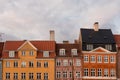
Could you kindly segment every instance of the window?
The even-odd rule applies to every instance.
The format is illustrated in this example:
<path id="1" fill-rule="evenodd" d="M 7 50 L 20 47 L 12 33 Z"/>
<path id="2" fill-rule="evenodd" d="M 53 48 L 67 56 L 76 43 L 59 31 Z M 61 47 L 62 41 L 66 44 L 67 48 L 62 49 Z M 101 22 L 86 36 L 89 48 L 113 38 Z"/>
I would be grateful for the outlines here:
<path id="1" fill-rule="evenodd" d="M 80 59 L 76 59 L 76 66 L 80 66 L 81 64 L 81 63 Z"/>
<path id="2" fill-rule="evenodd" d="M 60 66 L 61 65 L 61 61 L 60 60 L 56 60 L 56 66 Z"/>
<path id="3" fill-rule="evenodd" d="M 29 67 L 34 67 L 34 65 L 33 61 L 30 61 L 29 63 Z"/>
<path id="4" fill-rule="evenodd" d="M 115 62 L 115 56 L 110 56 L 110 62 L 113 63 Z"/>
<path id="5" fill-rule="evenodd" d="M 80 78 L 80 72 L 76 72 L 76 78 Z"/>
<path id="6" fill-rule="evenodd" d="M 10 73 L 6 73 L 6 79 L 10 79 Z"/>
<path id="7" fill-rule="evenodd" d="M 31 56 L 35 55 L 34 54 L 34 51 L 30 51 L 29 54 Z"/>
<path id="8" fill-rule="evenodd" d="M 63 60 L 63 66 L 68 66 L 68 60 Z"/>
<path id="9" fill-rule="evenodd" d="M 15 57 L 15 51 L 9 51 L 9 57 Z"/>
<path id="10" fill-rule="evenodd" d="M 108 63 L 108 56 L 106 54 L 104 57 L 104 63 Z"/>
<path id="11" fill-rule="evenodd" d="M 33 73 L 29 73 L 29 79 L 33 79 Z"/>
<path id="12" fill-rule="evenodd" d="M 102 63 L 102 56 L 98 55 L 97 57 L 97 61 L 98 63 Z"/>
<path id="13" fill-rule="evenodd" d="M 76 56 L 77 54 L 77 49 L 72 49 L 71 52 L 73 56 Z"/>
<path id="14" fill-rule="evenodd" d="M 88 76 L 88 69 L 86 67 L 84 70 L 84 76 Z"/>
<path id="15" fill-rule="evenodd" d="M 26 67 L 26 62 L 22 62 L 21 65 L 21 67 Z"/>
<path id="16" fill-rule="evenodd" d="M 41 73 L 37 73 L 37 80 L 40 80 L 41 78 Z"/>
<path id="17" fill-rule="evenodd" d="M 69 60 L 69 65 L 72 66 L 72 60 Z"/>
<path id="18" fill-rule="evenodd" d="M 48 66 L 48 62 L 44 62 L 44 67 L 47 68 Z"/>
<path id="19" fill-rule="evenodd" d="M 87 50 L 92 50 L 93 49 L 93 45 L 92 44 L 88 44 L 87 46 Z"/>
<path id="20" fill-rule="evenodd" d="M 49 57 L 49 51 L 43 51 L 43 57 Z"/>
<path id="21" fill-rule="evenodd" d="M 39 62 L 37 62 L 37 67 L 41 67 L 41 63 Z"/>
<path id="22" fill-rule="evenodd" d="M 7 68 L 10 67 L 10 62 L 8 61 L 6 61 L 6 66 Z"/>
<path id="23" fill-rule="evenodd" d="M 48 80 L 48 73 L 44 73 L 44 80 Z"/>
<path id="24" fill-rule="evenodd" d="M 115 77 L 116 76 L 115 73 L 116 75 L 115 69 L 110 69 L 110 77 Z"/>
<path id="25" fill-rule="evenodd" d="M 108 50 L 112 50 L 112 45 L 108 44 L 104 46 L 106 47 L 105 48 Z"/>
<path id="26" fill-rule="evenodd" d="M 84 55 L 84 62 L 88 62 L 88 56 L 86 55 Z"/>
<path id="27" fill-rule="evenodd" d="M 104 77 L 108 77 L 108 69 L 104 69 Z"/>
<path id="28" fill-rule="evenodd" d="M 26 73 L 21 73 L 21 79 L 26 79 Z"/>
<path id="29" fill-rule="evenodd" d="M 18 73 L 14 73 L 14 79 L 18 79 Z"/>
<path id="30" fill-rule="evenodd" d="M 95 76 L 95 69 L 91 69 L 91 76 Z"/>
<path id="31" fill-rule="evenodd" d="M 22 56 L 25 56 L 25 51 L 22 51 Z"/>
<path id="32" fill-rule="evenodd" d="M 65 49 L 60 49 L 59 54 L 59 55 L 64 56 L 65 54 Z"/>
<path id="33" fill-rule="evenodd" d="M 72 76 L 72 72 L 71 73 L 70 71 L 69 76 L 71 79 L 73 75 Z"/>
<path id="34" fill-rule="evenodd" d="M 100 67 L 98 70 L 98 77 L 101 77 L 102 75 L 102 69 Z"/>
<path id="35" fill-rule="evenodd" d="M 63 72 L 63 78 L 67 78 L 67 72 Z"/>
<path id="36" fill-rule="evenodd" d="M 95 61 L 95 56 L 92 55 L 90 58 L 90 60 L 93 64 Z"/>
<path id="37" fill-rule="evenodd" d="M 14 67 L 18 67 L 18 62 L 16 61 L 14 61 Z"/>
<path id="38" fill-rule="evenodd" d="M 59 79 L 61 76 L 61 72 L 58 71 L 56 75 L 56 79 L 57 77 Z"/>

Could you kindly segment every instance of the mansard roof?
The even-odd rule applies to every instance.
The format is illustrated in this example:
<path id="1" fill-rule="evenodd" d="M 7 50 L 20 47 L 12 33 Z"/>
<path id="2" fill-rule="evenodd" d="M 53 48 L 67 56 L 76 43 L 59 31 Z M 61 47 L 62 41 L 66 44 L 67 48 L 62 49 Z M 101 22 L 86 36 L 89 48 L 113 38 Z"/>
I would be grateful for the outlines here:
<path id="1" fill-rule="evenodd" d="M 111 29 L 99 29 L 99 31 L 94 31 L 94 29 L 89 29 L 81 28 L 80 32 L 81 30 L 82 42 L 85 43 L 100 43 L 100 44 L 104 43 L 108 44 L 115 43 L 114 37 L 112 33 Z"/>

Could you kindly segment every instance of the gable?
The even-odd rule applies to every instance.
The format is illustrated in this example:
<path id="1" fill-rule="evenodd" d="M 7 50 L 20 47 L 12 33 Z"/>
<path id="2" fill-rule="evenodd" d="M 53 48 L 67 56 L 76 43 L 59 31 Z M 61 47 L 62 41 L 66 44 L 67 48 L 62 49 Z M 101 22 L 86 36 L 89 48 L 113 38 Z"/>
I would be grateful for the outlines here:
<path id="1" fill-rule="evenodd" d="M 37 50 L 37 48 L 28 41 L 27 41 L 21 45 L 18 49 L 19 50 Z"/>
<path id="2" fill-rule="evenodd" d="M 109 51 L 108 50 L 101 47 L 99 47 L 89 52 L 111 52 Z"/>

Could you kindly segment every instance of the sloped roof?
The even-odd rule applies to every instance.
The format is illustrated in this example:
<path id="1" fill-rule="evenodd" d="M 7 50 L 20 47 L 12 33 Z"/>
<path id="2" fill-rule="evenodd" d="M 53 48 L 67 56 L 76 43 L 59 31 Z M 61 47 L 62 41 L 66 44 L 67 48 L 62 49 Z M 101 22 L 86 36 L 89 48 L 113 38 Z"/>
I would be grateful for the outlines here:
<path id="1" fill-rule="evenodd" d="M 120 35 L 116 34 L 115 36 L 114 34 L 114 38 L 118 47 L 120 48 Z"/>
<path id="2" fill-rule="evenodd" d="M 99 29 L 99 31 L 94 31 L 94 29 L 85 29 L 81 28 L 81 30 L 82 42 L 87 43 L 115 43 L 115 42 L 111 29 Z"/>
<path id="3" fill-rule="evenodd" d="M 80 56 L 80 47 L 79 47 L 79 44 L 70 44 L 70 43 L 69 44 L 58 43 L 56 44 L 56 55 L 57 57 L 61 57 L 59 54 L 59 51 L 60 49 L 65 49 L 65 53 L 66 55 L 64 57 L 70 57 L 71 56 L 71 49 L 77 49 L 77 52 L 78 52 L 78 56 Z M 63 57 L 63 56 L 62 57 Z"/>

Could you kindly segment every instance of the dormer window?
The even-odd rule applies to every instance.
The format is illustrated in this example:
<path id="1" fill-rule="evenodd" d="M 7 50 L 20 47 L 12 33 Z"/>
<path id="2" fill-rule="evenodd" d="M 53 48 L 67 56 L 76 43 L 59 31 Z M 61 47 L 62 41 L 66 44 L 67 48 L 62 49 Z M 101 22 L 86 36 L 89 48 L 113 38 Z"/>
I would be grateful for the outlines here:
<path id="1" fill-rule="evenodd" d="M 49 57 L 49 51 L 43 51 L 43 57 Z"/>
<path id="2" fill-rule="evenodd" d="M 9 51 L 9 57 L 15 57 L 15 51 Z"/>
<path id="3" fill-rule="evenodd" d="M 71 51 L 72 55 L 77 55 L 77 49 L 72 49 Z"/>
<path id="4" fill-rule="evenodd" d="M 64 56 L 65 54 L 65 49 L 60 49 L 59 51 L 59 55 Z"/>
<path id="5" fill-rule="evenodd" d="M 86 48 L 88 49 L 86 50 L 92 50 L 93 49 L 93 45 L 91 44 L 87 44 Z"/>
<path id="6" fill-rule="evenodd" d="M 106 47 L 105 48 L 108 50 L 112 50 L 112 45 L 108 44 L 104 46 Z"/>

